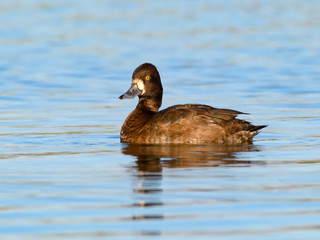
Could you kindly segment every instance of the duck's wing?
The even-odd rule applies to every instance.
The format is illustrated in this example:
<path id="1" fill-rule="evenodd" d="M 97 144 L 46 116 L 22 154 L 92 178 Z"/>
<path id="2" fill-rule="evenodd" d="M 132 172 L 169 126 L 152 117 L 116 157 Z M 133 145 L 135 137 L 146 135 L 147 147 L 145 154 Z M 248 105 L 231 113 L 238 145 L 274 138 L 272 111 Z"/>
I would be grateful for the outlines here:
<path id="1" fill-rule="evenodd" d="M 156 116 L 158 121 L 165 123 L 172 122 L 170 123 L 178 122 L 184 119 L 191 119 L 196 118 L 203 121 L 207 121 L 213 123 L 220 124 L 231 120 L 236 118 L 240 114 L 248 114 L 239 111 L 228 109 L 224 109 L 214 108 L 210 106 L 206 105 L 198 104 L 185 104 L 183 105 L 175 105 L 159 112 Z"/>
<path id="2" fill-rule="evenodd" d="M 176 105 L 168 108 L 161 111 L 154 116 L 158 119 L 154 122 L 156 122 L 168 125 L 175 123 L 185 122 L 186 121 L 195 126 L 200 125 L 205 126 L 208 124 L 214 124 L 218 125 L 222 127 L 231 134 L 241 131 L 257 132 L 260 128 L 261 129 L 267 126 L 263 125 L 256 126 L 247 121 L 235 118 L 240 114 L 249 114 L 231 109 L 227 109 L 215 108 L 207 105 L 197 104 L 185 104 L 183 105 Z"/>
<path id="3" fill-rule="evenodd" d="M 149 141 L 155 143 L 161 143 L 165 142 L 172 143 L 215 143 L 219 144 L 224 143 L 232 144 L 245 143 L 251 143 L 253 137 L 260 132 L 258 130 L 266 126 L 254 126 L 249 122 L 235 118 L 240 114 L 245 114 L 241 112 L 229 109 L 220 109 L 205 105 L 197 104 L 187 104 L 183 105 L 176 105 L 163 110 L 155 114 L 146 125 L 145 128 L 149 132 L 142 135 L 148 135 Z"/>

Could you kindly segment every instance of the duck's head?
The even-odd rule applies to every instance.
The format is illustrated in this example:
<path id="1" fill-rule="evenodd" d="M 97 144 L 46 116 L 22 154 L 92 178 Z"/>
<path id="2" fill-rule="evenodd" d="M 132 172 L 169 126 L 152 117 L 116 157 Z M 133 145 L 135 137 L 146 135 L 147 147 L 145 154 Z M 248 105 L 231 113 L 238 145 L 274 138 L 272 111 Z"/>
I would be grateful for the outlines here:
<path id="1" fill-rule="evenodd" d="M 144 63 L 135 69 L 132 76 L 132 82 L 131 86 L 128 91 L 119 97 L 121 99 L 130 99 L 136 97 L 134 96 L 139 96 L 139 102 L 148 102 L 153 101 L 161 105 L 162 97 L 163 90 L 159 73 L 155 66 L 149 63 Z"/>

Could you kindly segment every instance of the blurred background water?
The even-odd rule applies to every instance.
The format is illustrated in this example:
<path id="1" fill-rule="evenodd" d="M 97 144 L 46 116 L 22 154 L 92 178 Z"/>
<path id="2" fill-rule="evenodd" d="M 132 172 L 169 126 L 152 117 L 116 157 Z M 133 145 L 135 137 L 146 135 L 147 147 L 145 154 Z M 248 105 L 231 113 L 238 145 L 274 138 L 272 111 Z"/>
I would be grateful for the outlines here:
<path id="1" fill-rule="evenodd" d="M 129 239 L 319 239 L 320 235 L 320 93 L 320 2 L 316 0 L 256 1 L 252 0 L 210 1 L 153 1 L 71 0 L 67 1 L 31 0 L 0 1 L 0 239 L 101 239 L 106 238 Z M 244 118 L 254 123 L 270 125 L 256 139 L 253 146 L 224 147 L 220 146 L 146 146 L 135 147 L 119 143 L 119 130 L 125 118 L 136 105 L 137 100 L 121 101 L 117 97 L 129 88 L 132 71 L 143 62 L 151 62 L 157 66 L 162 78 L 164 90 L 163 108 L 180 103 L 200 103 L 252 113 Z"/>

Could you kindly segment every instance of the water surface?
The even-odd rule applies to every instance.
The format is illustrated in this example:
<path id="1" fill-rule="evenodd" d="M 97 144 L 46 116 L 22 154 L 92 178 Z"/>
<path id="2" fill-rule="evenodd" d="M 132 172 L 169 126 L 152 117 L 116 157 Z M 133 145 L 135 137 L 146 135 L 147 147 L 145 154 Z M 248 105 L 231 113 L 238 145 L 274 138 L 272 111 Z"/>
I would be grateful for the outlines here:
<path id="1" fill-rule="evenodd" d="M 159 2 L 141 1 L 31 1 L 13 0 L 0 2 L 0 105 L 0 239 L 151 239 L 319 239 L 320 235 L 320 94 L 319 74 L 320 36 L 320 1 L 193 1 L 163 1 Z M 200 103 L 252 113 L 241 117 L 256 124 L 270 125 L 256 137 L 253 146 L 134 146 L 119 143 L 119 131 L 125 118 L 136 105 L 137 100 L 120 101 L 118 97 L 129 87 L 133 70 L 142 62 L 151 62 L 157 66 L 162 78 L 164 89 L 163 108 L 180 103 Z"/>

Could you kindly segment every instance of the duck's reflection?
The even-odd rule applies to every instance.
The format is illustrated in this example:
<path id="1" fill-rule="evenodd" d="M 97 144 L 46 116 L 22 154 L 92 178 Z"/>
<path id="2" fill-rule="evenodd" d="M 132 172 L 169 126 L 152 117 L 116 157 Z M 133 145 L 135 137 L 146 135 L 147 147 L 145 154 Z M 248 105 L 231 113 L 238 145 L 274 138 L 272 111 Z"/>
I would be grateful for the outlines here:
<path id="1" fill-rule="evenodd" d="M 242 166 L 251 165 L 250 161 L 239 160 L 239 156 L 241 152 L 258 151 L 258 148 L 252 145 L 227 146 L 193 145 L 128 145 L 126 144 L 122 146 L 122 152 L 125 154 L 135 156 L 137 159 L 133 168 L 134 184 L 133 182 L 134 201 L 134 205 L 142 208 L 159 206 L 163 204 L 161 199 L 162 189 L 162 174 L 163 168 L 186 168 L 209 167 L 217 167 L 221 165 L 227 165 Z M 163 215 L 161 213 L 157 214 L 142 214 L 133 216 L 133 220 L 150 219 L 163 219 Z"/>
<path id="2" fill-rule="evenodd" d="M 129 155 L 136 156 L 137 158 L 136 167 L 139 172 L 148 172 L 152 173 L 157 172 L 161 172 L 163 167 L 174 168 L 202 167 L 207 166 L 215 167 L 223 164 L 250 164 L 250 161 L 239 160 L 238 155 L 241 152 L 259 151 L 257 147 L 253 145 L 236 145 L 232 146 L 210 145 L 134 145 L 130 144 L 128 145 L 123 145 L 122 149 L 122 153 Z"/>

